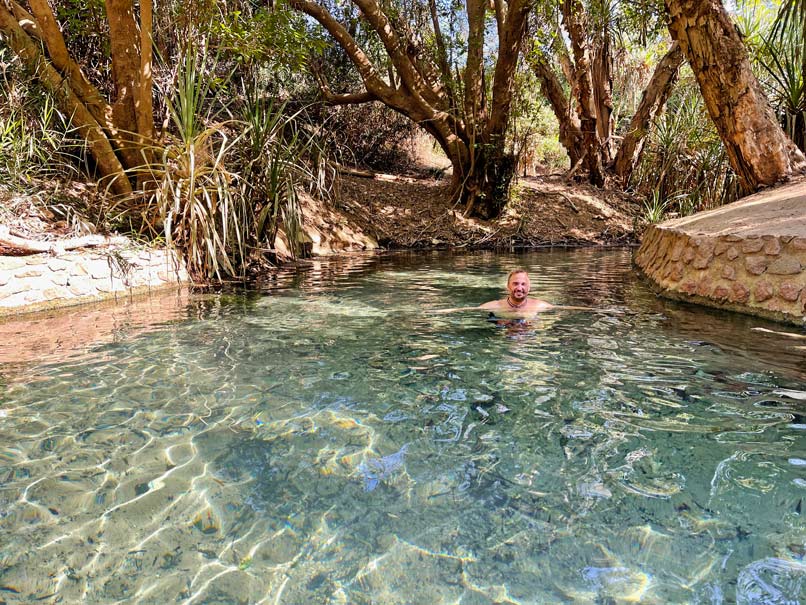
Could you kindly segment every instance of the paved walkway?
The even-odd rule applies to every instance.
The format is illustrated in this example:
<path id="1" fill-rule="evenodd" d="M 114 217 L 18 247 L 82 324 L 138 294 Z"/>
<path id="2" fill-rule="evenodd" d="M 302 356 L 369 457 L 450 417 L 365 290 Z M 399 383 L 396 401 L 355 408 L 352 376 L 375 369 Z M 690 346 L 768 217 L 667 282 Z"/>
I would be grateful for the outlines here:
<path id="1" fill-rule="evenodd" d="M 806 326 L 806 180 L 759 193 L 714 210 L 652 226 L 645 234 L 634 259 L 637 266 L 663 296 Z"/>

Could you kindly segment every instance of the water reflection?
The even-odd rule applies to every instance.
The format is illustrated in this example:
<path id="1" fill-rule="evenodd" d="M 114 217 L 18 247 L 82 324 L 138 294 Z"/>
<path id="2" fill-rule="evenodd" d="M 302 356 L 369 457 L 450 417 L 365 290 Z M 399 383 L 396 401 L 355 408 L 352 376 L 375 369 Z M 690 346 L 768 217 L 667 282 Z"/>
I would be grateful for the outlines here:
<path id="1" fill-rule="evenodd" d="M 357 257 L 344 264 L 313 261 L 307 270 L 263 292 L 210 295 L 191 301 L 169 320 L 84 347 L 82 355 L 31 368 L 39 379 L 11 384 L 0 399 L 0 550 L 0 598 L 8 602 L 259 603 L 794 603 L 806 598 L 806 532 L 801 518 L 806 487 L 806 384 L 790 353 L 765 344 L 755 351 L 748 327 L 757 322 L 659 301 L 631 276 L 627 252 L 580 251 L 513 256 L 488 254 Z M 538 296 L 557 303 L 614 307 L 619 314 L 552 313 L 522 330 L 494 324 L 477 315 L 434 316 L 429 310 L 498 298 L 506 271 L 517 263 L 532 271 Z"/>

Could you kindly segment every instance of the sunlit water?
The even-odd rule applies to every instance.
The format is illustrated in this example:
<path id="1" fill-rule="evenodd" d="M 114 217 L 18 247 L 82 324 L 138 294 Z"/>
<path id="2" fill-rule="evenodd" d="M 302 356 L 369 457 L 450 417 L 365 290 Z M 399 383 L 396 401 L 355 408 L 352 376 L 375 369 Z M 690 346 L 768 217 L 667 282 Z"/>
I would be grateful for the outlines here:
<path id="1" fill-rule="evenodd" d="M 260 293 L 201 296 L 156 329 L 117 338 L 45 364 L 6 367 L 7 384 L 0 404 L 0 602 L 360 604 L 623 603 L 806 604 L 806 372 L 799 341 L 749 331 L 754 326 L 788 330 L 751 319 L 659 301 L 630 272 L 628 251 L 576 251 L 520 255 L 435 255 L 372 257 L 312 264 L 311 269 Z M 433 310 L 499 298 L 505 272 L 518 264 L 531 270 L 534 294 L 553 302 L 616 309 L 617 313 L 551 312 L 532 325 L 501 326 L 478 314 L 434 315 Z"/>

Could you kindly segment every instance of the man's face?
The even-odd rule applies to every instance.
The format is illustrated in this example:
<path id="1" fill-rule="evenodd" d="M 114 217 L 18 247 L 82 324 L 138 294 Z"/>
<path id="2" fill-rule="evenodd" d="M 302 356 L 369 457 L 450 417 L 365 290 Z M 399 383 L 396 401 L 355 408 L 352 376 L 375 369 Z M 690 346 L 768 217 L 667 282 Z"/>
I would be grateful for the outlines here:
<path id="1" fill-rule="evenodd" d="M 527 296 L 530 290 L 530 281 L 528 276 L 526 273 L 520 272 L 512 275 L 509 279 L 507 286 L 508 291 L 513 302 L 518 302 L 524 300 Z"/>

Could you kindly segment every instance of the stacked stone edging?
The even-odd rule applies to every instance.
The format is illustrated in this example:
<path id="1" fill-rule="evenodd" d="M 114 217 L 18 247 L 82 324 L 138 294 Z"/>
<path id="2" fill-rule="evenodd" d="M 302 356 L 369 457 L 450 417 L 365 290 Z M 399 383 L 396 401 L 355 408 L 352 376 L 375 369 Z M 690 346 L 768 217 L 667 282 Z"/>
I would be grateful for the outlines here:
<path id="1" fill-rule="evenodd" d="M 634 258 L 634 262 L 644 275 L 655 284 L 662 294 L 669 297 L 742 312 L 806 326 L 806 237 L 787 235 L 689 234 L 671 227 L 656 225 L 648 229 Z"/>
<path id="2" fill-rule="evenodd" d="M 65 252 L 55 256 L 48 254 L 39 254 L 27 256 L 0 256 L 0 315 L 39 310 L 144 293 L 157 288 L 176 287 L 189 281 L 188 273 L 172 252 L 165 250 L 118 246 L 107 248 Z"/>

